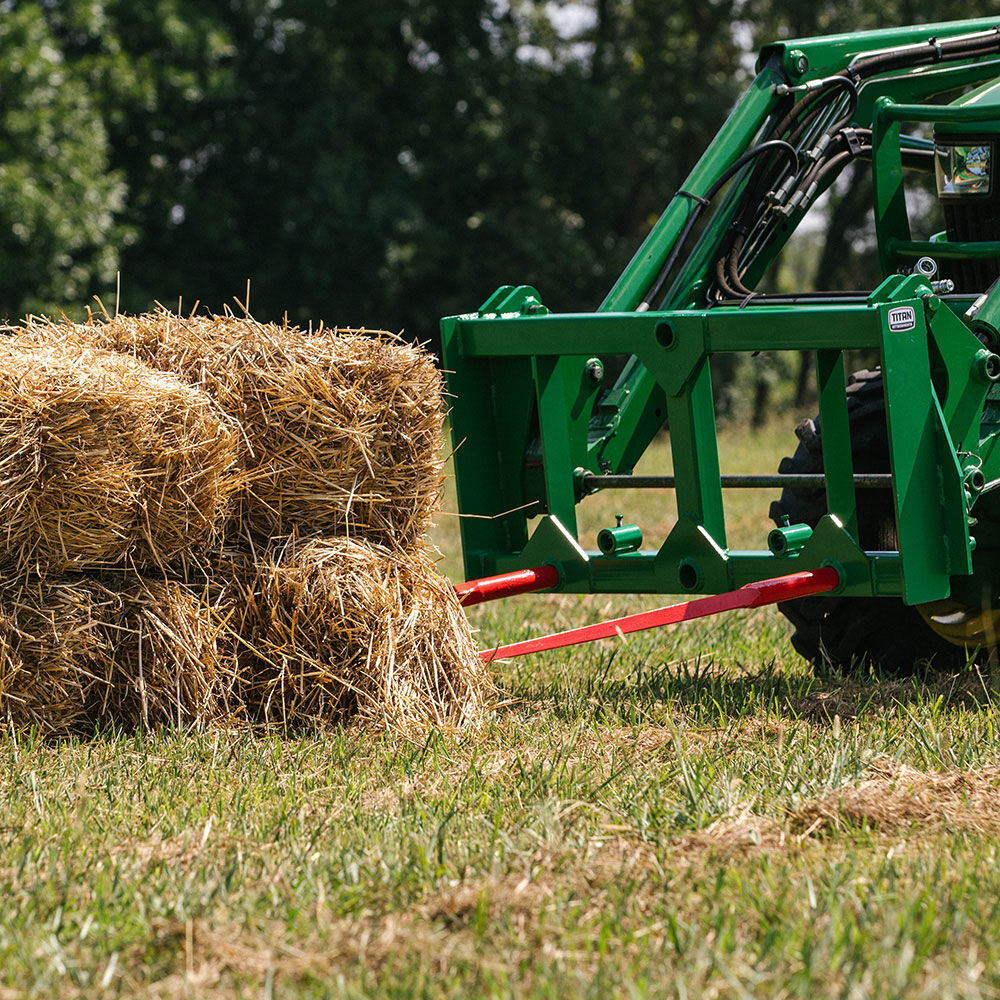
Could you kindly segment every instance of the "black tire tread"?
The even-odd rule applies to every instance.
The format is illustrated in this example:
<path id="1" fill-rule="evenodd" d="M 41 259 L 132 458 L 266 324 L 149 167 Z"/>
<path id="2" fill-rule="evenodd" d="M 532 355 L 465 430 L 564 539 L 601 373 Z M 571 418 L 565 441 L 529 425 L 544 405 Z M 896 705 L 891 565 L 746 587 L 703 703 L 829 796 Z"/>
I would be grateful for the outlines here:
<path id="1" fill-rule="evenodd" d="M 818 668 L 852 672 L 873 668 L 880 673 L 899 676 L 911 673 L 928 660 L 945 669 L 957 669 L 966 663 L 965 651 L 941 638 L 925 623 L 918 611 L 896 598 L 831 597 L 806 598 L 777 605 L 795 629 L 790 641 L 794 649 Z M 848 377 L 847 394 L 855 472 L 889 472 L 881 370 L 867 368 Z M 894 514 L 886 491 L 858 491 L 859 540 L 866 549 L 896 549 Z M 827 511 L 824 489 L 784 489 L 780 500 L 771 503 L 770 516 L 778 525 L 786 515 L 792 523 L 815 525 Z M 795 474 L 823 472 L 822 431 L 818 417 L 801 421 L 795 430 L 799 443 L 794 454 L 781 460 L 779 472 Z"/>

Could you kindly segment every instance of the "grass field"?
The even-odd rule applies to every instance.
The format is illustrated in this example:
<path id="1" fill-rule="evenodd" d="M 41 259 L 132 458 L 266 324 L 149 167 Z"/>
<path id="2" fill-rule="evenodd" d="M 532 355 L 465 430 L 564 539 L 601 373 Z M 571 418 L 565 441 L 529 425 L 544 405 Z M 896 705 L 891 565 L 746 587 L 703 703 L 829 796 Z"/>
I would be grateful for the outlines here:
<path id="1" fill-rule="evenodd" d="M 1000 757 L 992 678 L 976 671 L 900 682 L 812 676 L 790 649 L 782 618 L 768 609 L 506 663 L 497 676 L 506 702 L 481 733 L 431 736 L 419 745 L 352 731 L 282 737 L 225 733 L 113 736 L 49 746 L 9 739 L 0 744 L 0 996 L 439 997 L 988 997 L 1000 994 Z M 551 597 L 520 598 L 472 612 L 484 644 L 510 640 L 663 603 L 650 599 Z M 772 432 L 730 432 L 723 440 L 726 471 L 771 469 L 787 441 Z M 768 496 L 750 494 L 731 510 L 735 544 L 764 547 Z M 624 510 L 655 541 L 668 528 L 672 512 L 648 494 Z M 457 522 L 446 517 L 437 538 L 449 571 L 458 572 Z M 613 517 L 615 500 L 596 496 L 586 506 L 587 537 Z M 667 461 L 662 442 L 648 467 Z"/>

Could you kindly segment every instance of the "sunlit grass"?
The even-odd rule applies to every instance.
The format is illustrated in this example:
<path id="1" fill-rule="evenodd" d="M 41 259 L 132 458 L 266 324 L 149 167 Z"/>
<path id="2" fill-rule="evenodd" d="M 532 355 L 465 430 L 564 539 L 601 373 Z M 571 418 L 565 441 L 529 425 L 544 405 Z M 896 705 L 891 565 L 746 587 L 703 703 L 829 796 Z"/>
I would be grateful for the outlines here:
<path id="1" fill-rule="evenodd" d="M 779 613 L 764 609 L 497 665 L 505 704 L 478 734 L 433 734 L 419 745 L 354 730 L 279 736 L 234 732 L 99 736 L 53 746 L 7 738 L 0 746 L 0 996 L 467 997 L 980 997 L 1000 992 L 997 751 L 994 680 L 989 673 L 893 679 L 814 677 L 792 651 Z M 506 641 L 649 606 L 661 598 L 539 596 L 479 607 L 471 614 L 484 642 Z M 765 471 L 791 446 L 777 427 L 767 434 L 727 433 L 721 448 Z M 627 503 L 652 542 L 674 517 L 660 494 L 640 494 Z M 766 528 L 767 499 L 741 494 L 730 514 L 757 539 Z M 458 576 L 457 524 L 445 518 L 436 540 Z M 843 809 L 837 803 L 864 787 L 887 808 Z M 609 523 L 621 498 L 597 496 L 592 526 Z M 941 771 L 962 773 L 946 798 L 932 779 Z"/>

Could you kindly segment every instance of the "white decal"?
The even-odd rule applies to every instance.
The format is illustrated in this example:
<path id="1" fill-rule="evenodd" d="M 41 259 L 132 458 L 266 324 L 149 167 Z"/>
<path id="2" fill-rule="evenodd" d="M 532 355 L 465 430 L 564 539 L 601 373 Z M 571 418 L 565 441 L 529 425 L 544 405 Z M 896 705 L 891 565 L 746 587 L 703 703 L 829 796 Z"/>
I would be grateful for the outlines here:
<path id="1" fill-rule="evenodd" d="M 901 332 L 913 329 L 916 325 L 916 318 L 915 309 L 911 306 L 897 307 L 891 308 L 888 313 L 888 320 L 889 330 L 895 332 Z"/>

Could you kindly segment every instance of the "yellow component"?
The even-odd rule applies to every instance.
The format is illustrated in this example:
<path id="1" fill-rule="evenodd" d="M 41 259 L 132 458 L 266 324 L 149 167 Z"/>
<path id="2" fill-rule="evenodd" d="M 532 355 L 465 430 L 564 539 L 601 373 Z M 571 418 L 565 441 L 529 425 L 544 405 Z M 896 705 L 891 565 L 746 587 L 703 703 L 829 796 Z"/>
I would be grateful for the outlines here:
<path id="1" fill-rule="evenodd" d="M 917 605 L 917 609 L 930 628 L 947 641 L 959 646 L 970 647 L 992 647 L 997 645 L 1000 638 L 1000 609 L 973 607 L 948 599 Z"/>

